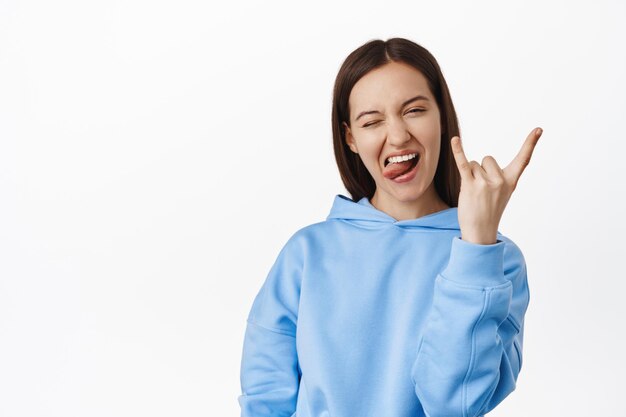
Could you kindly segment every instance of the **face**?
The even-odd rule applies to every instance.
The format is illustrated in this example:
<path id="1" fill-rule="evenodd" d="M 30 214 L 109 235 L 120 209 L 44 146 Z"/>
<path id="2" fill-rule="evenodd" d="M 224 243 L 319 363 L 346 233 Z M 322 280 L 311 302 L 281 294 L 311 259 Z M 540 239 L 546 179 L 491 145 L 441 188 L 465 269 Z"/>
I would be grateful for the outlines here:
<path id="1" fill-rule="evenodd" d="M 429 89 L 426 78 L 417 70 L 408 64 L 391 62 L 366 74 L 354 86 L 349 96 L 350 126 L 344 123 L 346 131 L 346 142 L 352 151 L 358 153 L 362 161 L 375 181 L 376 185 L 375 199 L 408 203 L 434 204 L 430 199 L 437 199 L 433 181 L 439 158 L 441 137 L 440 114 L 436 101 Z M 419 157 L 416 174 L 412 179 L 404 182 L 397 182 L 383 176 L 385 161 L 389 155 L 407 150 L 419 152 Z M 415 96 L 423 96 L 411 101 Z"/>

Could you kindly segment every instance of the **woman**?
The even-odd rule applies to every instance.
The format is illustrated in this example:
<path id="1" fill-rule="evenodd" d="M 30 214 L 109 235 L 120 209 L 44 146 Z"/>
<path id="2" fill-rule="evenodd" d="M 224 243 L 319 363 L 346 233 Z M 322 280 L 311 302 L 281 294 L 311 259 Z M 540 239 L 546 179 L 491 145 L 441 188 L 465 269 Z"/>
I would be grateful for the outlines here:
<path id="1" fill-rule="evenodd" d="M 343 183 L 352 198 L 338 194 L 325 221 L 306 226 L 294 233 L 283 247 L 253 303 L 247 323 L 242 356 L 240 404 L 243 416 L 354 417 L 483 416 L 513 391 L 522 363 L 523 326 L 529 298 L 525 259 L 516 244 L 497 230 L 500 218 L 542 132 L 534 129 L 513 161 L 503 170 L 490 155 L 480 163 L 467 160 L 461 145 L 457 118 L 446 82 L 434 57 L 424 48 L 403 38 L 370 41 L 349 54 L 338 74 L 334 90 L 332 119 L 335 155 Z"/>

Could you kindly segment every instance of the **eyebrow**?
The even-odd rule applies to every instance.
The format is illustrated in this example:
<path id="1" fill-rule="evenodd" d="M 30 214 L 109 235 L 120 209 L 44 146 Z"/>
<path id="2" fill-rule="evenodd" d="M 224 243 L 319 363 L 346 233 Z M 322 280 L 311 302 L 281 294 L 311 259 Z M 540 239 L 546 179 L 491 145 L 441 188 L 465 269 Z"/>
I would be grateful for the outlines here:
<path id="1" fill-rule="evenodd" d="M 421 95 L 417 95 L 417 96 L 411 98 L 402 103 L 402 104 L 401 108 L 415 101 L 422 100 L 429 101 L 429 99 L 425 96 Z M 358 121 L 359 118 L 367 114 L 380 113 L 379 111 L 375 110 L 371 110 L 367 111 L 364 111 L 360 113 L 359 114 L 354 121 Z"/>

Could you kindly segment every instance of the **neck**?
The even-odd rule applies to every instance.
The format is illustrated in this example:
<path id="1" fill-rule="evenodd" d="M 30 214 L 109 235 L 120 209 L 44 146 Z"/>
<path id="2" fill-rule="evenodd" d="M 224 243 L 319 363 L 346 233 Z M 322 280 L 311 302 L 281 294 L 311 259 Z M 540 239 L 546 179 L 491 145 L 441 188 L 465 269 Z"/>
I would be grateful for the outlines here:
<path id="1" fill-rule="evenodd" d="M 370 202 L 375 208 L 386 213 L 398 221 L 405 220 L 414 219 L 450 208 L 438 195 L 432 182 L 428 189 L 420 196 L 416 199 L 412 200 L 400 200 L 392 196 L 379 188 L 377 188 Z"/>

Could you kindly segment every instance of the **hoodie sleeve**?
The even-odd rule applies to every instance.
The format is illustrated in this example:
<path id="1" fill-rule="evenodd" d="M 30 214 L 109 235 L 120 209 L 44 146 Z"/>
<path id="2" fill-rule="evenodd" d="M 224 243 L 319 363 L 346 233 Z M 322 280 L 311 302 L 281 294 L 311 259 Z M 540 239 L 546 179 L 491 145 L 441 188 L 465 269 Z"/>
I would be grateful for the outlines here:
<path id="1" fill-rule="evenodd" d="M 301 374 L 296 351 L 296 328 L 302 268 L 302 260 L 290 239 L 280 252 L 255 298 L 248 316 L 243 346 L 240 375 L 242 394 L 237 398 L 241 409 L 241 417 L 290 416 L 295 412 Z"/>
<path id="2" fill-rule="evenodd" d="M 512 241 L 499 235 L 496 243 L 486 245 L 476 244 L 462 240 L 459 236 L 454 236 L 447 266 L 440 272 L 435 281 L 433 300 L 411 371 L 415 392 L 428 417 L 473 417 L 482 416 L 493 409 L 514 390 L 522 362 L 523 327 L 524 317 L 530 298 L 527 280 L 526 266 L 522 253 Z"/>

